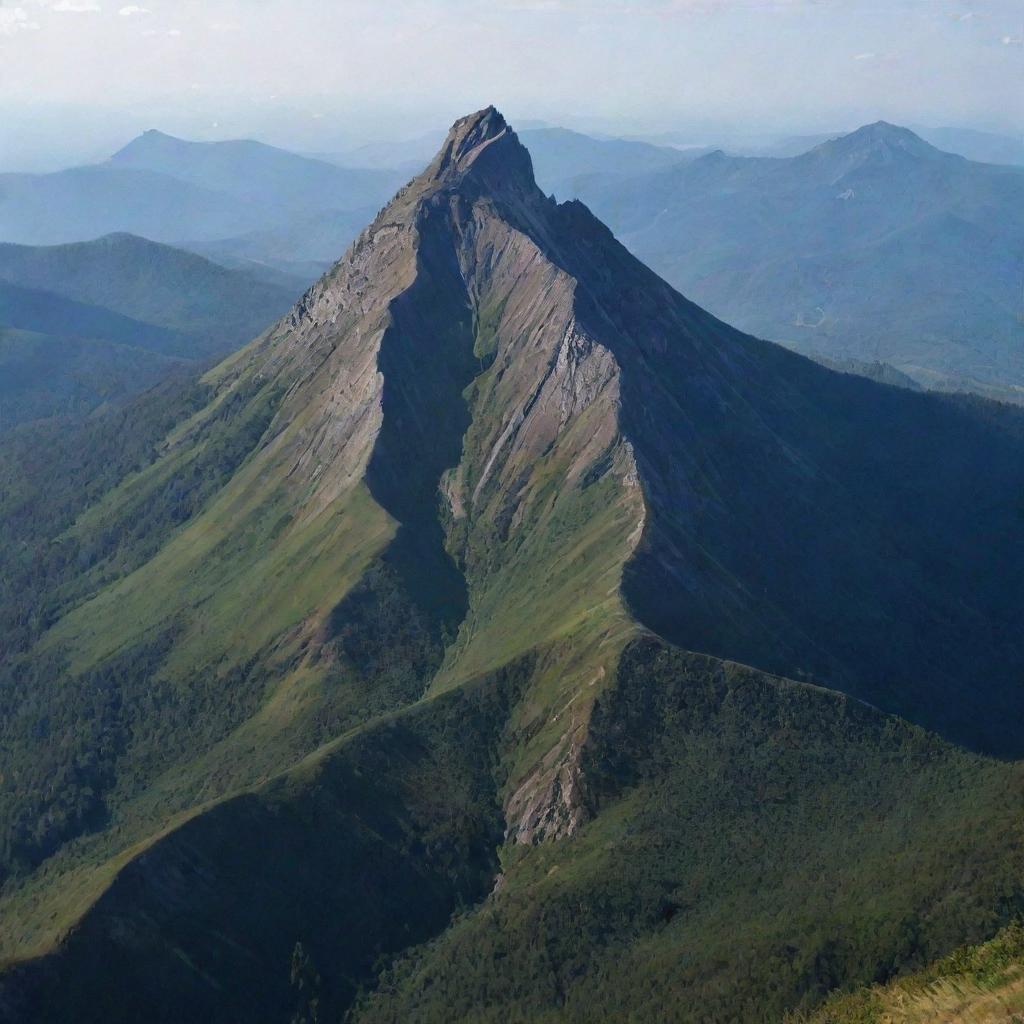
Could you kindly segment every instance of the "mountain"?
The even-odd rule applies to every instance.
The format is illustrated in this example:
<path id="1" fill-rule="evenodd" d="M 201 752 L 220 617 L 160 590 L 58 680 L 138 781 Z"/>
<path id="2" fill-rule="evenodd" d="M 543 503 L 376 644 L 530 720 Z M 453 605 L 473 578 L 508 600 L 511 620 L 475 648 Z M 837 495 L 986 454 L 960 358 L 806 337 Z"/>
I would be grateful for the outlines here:
<path id="1" fill-rule="evenodd" d="M 22 287 L 0 280 L 0 322 L 5 326 L 44 334 L 90 337 L 169 355 L 187 349 L 187 339 L 179 332 L 157 325 L 149 324 L 93 304 L 79 302 L 45 290 Z"/>
<path id="2" fill-rule="evenodd" d="M 456 122 L 431 165 L 397 194 L 335 265 L 279 322 L 201 378 L 175 380 L 63 433 L 41 423 L 0 441 L 0 773 L 0 958 L 0 1011 L 10 1021 L 244 1021 L 771 1020 L 816 1006 L 833 990 L 885 979 L 990 937 L 1023 909 L 1021 717 L 1024 424 L 1020 411 L 975 399 L 917 393 L 834 371 L 729 327 L 689 302 L 633 257 L 580 202 L 555 203 L 535 185 L 529 153 L 491 107 Z"/>
<path id="3" fill-rule="evenodd" d="M 166 243 L 204 243 L 286 225 L 314 214 L 330 215 L 337 211 L 378 208 L 405 177 L 399 172 L 342 168 L 252 141 L 193 143 L 150 130 L 116 153 L 107 163 L 46 174 L 0 174 L 0 241 L 44 245 L 78 241 L 123 231 Z"/>
<path id="4" fill-rule="evenodd" d="M 47 245 L 78 241 L 114 232 L 129 232 L 159 241 L 172 242 L 182 238 L 214 239 L 250 230 L 264 223 L 264 212 L 233 196 L 222 195 L 156 172 L 98 165 L 44 174 L 0 174 L 0 239 L 6 242 Z"/>
<path id="5" fill-rule="evenodd" d="M 227 270 L 197 255 L 128 234 L 114 234 L 91 241 L 50 247 L 35 247 L 0 244 L 0 280 L 17 287 L 44 290 L 67 300 L 106 310 L 135 321 L 158 325 L 164 333 L 177 332 L 179 347 L 170 353 L 184 358 L 201 359 L 224 354 L 249 339 L 293 304 L 299 285 L 272 286 L 248 274 Z M 70 333 L 90 334 L 89 330 L 71 331 L 77 324 L 73 318 L 61 326 Z"/>
<path id="6" fill-rule="evenodd" d="M 445 136 L 445 130 L 426 132 L 409 139 L 368 143 L 341 153 L 311 154 L 316 158 L 325 160 L 343 167 L 381 169 L 386 170 L 401 169 L 413 174 L 418 173 L 432 158 Z"/>
<path id="7" fill-rule="evenodd" d="M 622 180 L 576 179 L 576 191 L 635 254 L 709 310 L 745 330 L 827 358 L 889 363 L 927 386 L 959 387 L 961 381 L 976 381 L 981 388 L 1015 388 L 1024 383 L 1021 340 L 1024 170 L 979 164 L 937 150 L 908 130 L 879 122 L 823 144 L 802 155 L 786 159 L 731 157 L 719 152 L 664 171 Z"/>
<path id="8" fill-rule="evenodd" d="M 53 416 L 76 416 L 88 414 L 107 403 L 144 391 L 187 364 L 182 360 L 128 344 L 70 336 L 52 335 L 0 325 L 0 433 L 20 424 Z M 0 285 L 0 318 L 3 312 L 4 288 Z M 54 297 L 45 295 L 47 303 Z"/>
<path id="9" fill-rule="evenodd" d="M 240 236 L 213 241 L 186 243 L 189 248 L 231 267 L 267 266 L 314 282 L 352 241 L 377 209 L 365 208 L 316 213 L 291 220 L 287 224 L 249 232 Z M 549 127 L 523 131 L 520 139 L 529 149 L 539 185 L 547 192 L 561 195 L 572 194 L 574 180 L 580 176 L 602 174 L 610 180 L 615 176 L 671 166 L 693 158 L 700 154 L 625 140 L 600 140 L 566 129 Z M 439 141 L 429 134 L 404 145 L 388 146 L 380 143 L 334 158 L 343 164 L 350 159 L 356 167 L 361 160 L 374 167 L 386 162 L 415 174 L 427 164 Z M 419 160 L 412 154 L 421 153 L 429 143 L 430 151 Z"/>
<path id="10" fill-rule="evenodd" d="M 297 218 L 286 225 L 250 232 L 241 236 L 203 243 L 186 243 L 189 248 L 227 266 L 257 272 L 275 271 L 300 280 L 306 285 L 312 284 L 335 262 L 337 253 L 344 250 L 355 238 L 375 212 L 366 210 L 324 212 Z"/>
<path id="11" fill-rule="evenodd" d="M 918 133 L 930 143 L 940 149 L 963 156 L 974 161 L 996 164 L 1024 165 L 1024 141 L 1019 136 L 1015 137 L 972 129 L 951 127 L 919 128 Z"/>
<path id="12" fill-rule="evenodd" d="M 111 168 L 156 172 L 214 192 L 226 194 L 253 205 L 270 204 L 277 214 L 310 214 L 321 210 L 350 209 L 380 205 L 405 178 L 392 170 L 346 168 L 250 140 L 198 142 L 181 139 L 150 129 L 113 155 L 108 163 Z"/>
<path id="13" fill-rule="evenodd" d="M 914 126 L 913 130 L 916 135 L 934 147 L 951 154 L 956 154 L 973 161 L 992 164 L 1024 165 L 1024 142 L 1019 138 L 965 128 Z M 795 136 L 780 140 L 752 155 L 773 156 L 796 156 L 819 145 L 847 134 L 842 131 L 826 134 Z"/>
<path id="14" fill-rule="evenodd" d="M 203 362 L 234 350 L 287 310 L 302 289 L 301 284 L 271 284 L 245 272 L 228 270 L 196 255 L 122 233 L 83 243 L 43 247 L 0 244 L 0 327 L 5 375 L 0 391 L 3 426 L 52 414 L 85 413 L 105 402 L 144 390 L 182 362 Z"/>
<path id="15" fill-rule="evenodd" d="M 572 194 L 574 180 L 584 175 L 635 175 L 661 170 L 678 165 L 703 154 L 705 150 L 684 150 L 624 139 L 597 139 L 568 129 L 552 127 L 522 131 L 519 136 L 531 155 L 538 184 L 544 191 L 558 195 Z"/>

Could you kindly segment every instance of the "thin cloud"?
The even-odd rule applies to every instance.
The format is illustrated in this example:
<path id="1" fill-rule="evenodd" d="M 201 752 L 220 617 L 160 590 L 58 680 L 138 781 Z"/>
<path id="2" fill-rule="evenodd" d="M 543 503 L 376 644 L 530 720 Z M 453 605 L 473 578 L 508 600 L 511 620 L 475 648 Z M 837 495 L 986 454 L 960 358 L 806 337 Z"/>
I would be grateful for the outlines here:
<path id="1" fill-rule="evenodd" d="M 94 13 L 102 11 L 100 5 L 92 0 L 59 0 L 59 2 L 53 5 L 51 11 L 62 13 Z"/>
<path id="2" fill-rule="evenodd" d="M 22 31 L 39 29 L 39 24 L 31 19 L 23 8 L 0 8 L 0 36 L 12 36 Z"/>
<path id="3" fill-rule="evenodd" d="M 118 10 L 118 14 L 123 17 L 129 17 L 139 15 L 148 15 L 152 13 L 151 9 L 136 5 L 130 5 L 122 7 Z"/>

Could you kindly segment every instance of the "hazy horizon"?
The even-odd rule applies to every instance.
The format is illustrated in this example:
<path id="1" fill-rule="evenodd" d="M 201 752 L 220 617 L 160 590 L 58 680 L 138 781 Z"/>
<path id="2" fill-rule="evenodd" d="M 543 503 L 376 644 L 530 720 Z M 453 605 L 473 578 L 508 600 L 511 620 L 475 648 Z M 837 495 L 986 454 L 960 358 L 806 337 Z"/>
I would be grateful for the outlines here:
<path id="1" fill-rule="evenodd" d="M 330 4 L 322 0 L 151 0 L 131 5 L 93 0 L 0 0 L 0 167 L 39 171 L 103 158 L 149 127 L 193 139 L 253 138 L 300 151 L 340 151 L 373 141 L 405 139 L 442 130 L 457 116 L 494 102 L 515 125 L 542 121 L 591 132 L 639 136 L 681 131 L 698 144 L 720 134 L 777 135 L 843 131 L 880 119 L 911 125 L 966 127 L 1018 136 L 1024 131 L 1024 15 L 1012 0 L 638 0 L 499 0 L 486 4 L 464 0 L 401 0 L 384 8 L 361 0 Z"/>

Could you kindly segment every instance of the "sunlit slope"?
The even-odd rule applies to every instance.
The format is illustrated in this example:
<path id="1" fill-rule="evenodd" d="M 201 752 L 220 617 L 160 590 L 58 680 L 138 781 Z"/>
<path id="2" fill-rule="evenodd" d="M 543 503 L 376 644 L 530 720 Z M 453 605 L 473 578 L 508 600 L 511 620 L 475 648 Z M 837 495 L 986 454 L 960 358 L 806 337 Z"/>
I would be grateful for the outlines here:
<path id="1" fill-rule="evenodd" d="M 1024 1012 L 1024 935 L 1018 923 L 1002 931 L 987 943 L 963 948 L 923 970 L 885 985 L 831 998 L 814 1013 L 793 1018 L 794 1023 L 835 1024 L 989 1024 L 1015 1024 Z"/>

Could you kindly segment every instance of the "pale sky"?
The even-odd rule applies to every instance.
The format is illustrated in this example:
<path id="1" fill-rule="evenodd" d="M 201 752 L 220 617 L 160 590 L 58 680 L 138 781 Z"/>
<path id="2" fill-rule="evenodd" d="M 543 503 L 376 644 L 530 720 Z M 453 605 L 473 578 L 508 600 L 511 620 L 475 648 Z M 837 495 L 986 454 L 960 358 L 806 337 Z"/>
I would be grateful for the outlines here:
<path id="1" fill-rule="evenodd" d="M 512 119 L 541 119 L 593 130 L 646 131 L 718 123 L 737 128 L 807 132 L 847 129 L 880 118 L 910 124 L 973 126 L 1020 135 L 1024 130 L 1024 0 L 200 0 L 141 0 L 136 5 L 98 0 L 0 0 L 0 169 L 100 158 L 147 126 L 195 138 L 254 137 L 298 148 L 329 151 L 374 138 L 411 136 L 441 127 L 457 115 L 493 102 Z"/>

